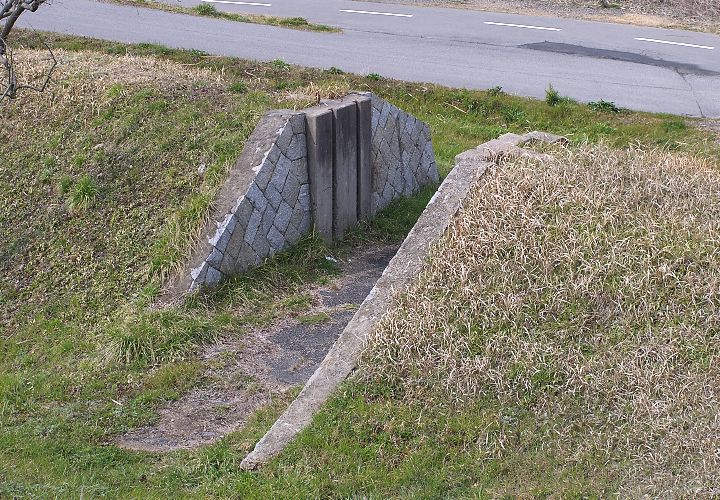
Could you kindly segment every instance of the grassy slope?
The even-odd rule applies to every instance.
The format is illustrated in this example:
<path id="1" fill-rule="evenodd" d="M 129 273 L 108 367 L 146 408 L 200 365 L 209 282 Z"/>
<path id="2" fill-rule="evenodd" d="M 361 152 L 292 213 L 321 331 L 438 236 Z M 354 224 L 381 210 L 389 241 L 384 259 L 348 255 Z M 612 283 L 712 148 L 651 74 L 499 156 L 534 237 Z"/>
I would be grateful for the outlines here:
<path id="1" fill-rule="evenodd" d="M 239 334 L 245 325 L 266 322 L 283 313 L 283 304 L 309 280 L 325 279 L 333 271 L 325 266 L 324 251 L 314 240 L 259 272 L 229 284 L 214 297 L 200 298 L 168 313 L 149 313 L 143 307 L 156 291 L 162 274 L 178 262 L 223 175 L 262 112 L 273 107 L 303 106 L 313 99 L 286 101 L 289 94 L 333 95 L 351 88 L 373 90 L 431 124 L 441 171 L 448 172 L 454 155 L 503 132 L 542 129 L 569 135 L 578 143 L 602 139 L 619 147 L 634 142 L 718 155 L 712 140 L 674 117 L 639 114 L 603 114 L 569 102 L 556 107 L 498 93 L 470 92 L 294 68 L 279 61 L 263 64 L 147 46 L 133 46 L 48 35 L 54 45 L 69 50 L 61 57 L 74 60 L 51 93 L 31 95 L 3 110 L 3 127 L 0 220 L 3 241 L 0 286 L 0 414 L 0 496 L 109 496 L 224 495 L 235 492 L 258 497 L 269 491 L 297 496 L 363 492 L 402 495 L 415 491 L 424 496 L 443 493 L 470 459 L 458 442 L 428 441 L 438 428 L 472 429 L 478 422 L 439 403 L 419 415 L 412 407 L 391 398 L 366 397 L 349 386 L 346 397 L 340 396 L 279 462 L 260 474 L 240 473 L 235 466 L 280 408 L 270 409 L 244 430 L 209 448 L 160 456 L 126 453 L 106 444 L 113 435 L 152 420 L 156 406 L 202 381 L 192 354 L 195 344 L 223 334 Z M 397 238 L 411 225 L 430 193 L 395 207 L 373 225 L 354 232 L 349 245 L 370 238 Z M 399 453 L 411 445 L 428 453 L 424 456 Z M 397 441 L 397 432 L 418 437 L 419 442 Z M 16 42 L 31 46 L 38 41 L 22 34 Z M 23 142 L 8 133 L 23 127 Z M 209 168 L 203 177 L 196 172 L 201 163 Z M 131 361 L 122 364 L 107 354 Z M 80 207 L 84 194 L 90 205 Z"/>
<path id="2" fill-rule="evenodd" d="M 473 426 L 432 430 L 433 441 L 458 440 L 453 448 L 471 459 L 462 474 L 492 497 L 506 492 L 522 497 L 556 494 L 608 497 L 620 489 L 621 497 L 711 495 L 720 474 L 718 446 L 720 323 L 716 310 L 720 304 L 720 232 L 718 224 L 718 164 L 676 154 L 599 147 L 560 152 L 553 162 L 522 161 L 504 166 L 481 183 L 401 306 L 381 322 L 363 364 L 366 381 L 365 397 L 407 406 L 417 415 L 424 404 L 442 402 Z M 400 452 L 408 459 L 418 454 L 411 446 Z M 410 444 L 419 437 L 397 437 Z M 468 481 L 458 491 L 471 489 Z"/>

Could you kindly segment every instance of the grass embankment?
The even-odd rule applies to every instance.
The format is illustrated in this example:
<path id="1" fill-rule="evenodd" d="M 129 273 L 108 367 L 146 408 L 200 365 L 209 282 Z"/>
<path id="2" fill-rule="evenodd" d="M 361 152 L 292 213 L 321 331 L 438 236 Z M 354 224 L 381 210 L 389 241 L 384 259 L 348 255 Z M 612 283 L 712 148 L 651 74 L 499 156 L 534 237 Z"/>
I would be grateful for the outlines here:
<path id="1" fill-rule="evenodd" d="M 674 153 L 594 147 L 560 152 L 552 162 L 521 161 L 504 165 L 479 184 L 418 280 L 396 310 L 383 319 L 365 357 L 362 401 L 399 408 L 401 417 L 390 417 L 388 427 L 407 430 L 386 433 L 405 464 L 424 455 L 443 469 L 443 482 L 454 476 L 458 493 L 474 490 L 488 495 L 608 497 L 618 492 L 625 498 L 717 495 L 720 397 L 720 224 L 718 164 Z M 409 426 L 415 415 L 422 429 L 446 413 L 451 423 L 418 432 Z M 446 443 L 442 454 L 424 441 Z"/>
<path id="2" fill-rule="evenodd" d="M 601 0 L 377 0 L 384 3 L 435 6 L 472 9 L 495 12 L 507 12 L 521 14 L 571 18 L 659 27 L 676 28 L 720 34 L 720 12 L 716 0 L 609 0 L 607 7 L 602 6 Z"/>
<path id="3" fill-rule="evenodd" d="M 102 0 L 106 2 L 153 9 L 174 13 L 199 16 L 245 23 L 268 25 L 306 31 L 333 33 L 340 33 L 341 29 L 322 24 L 310 23 L 307 19 L 300 17 L 285 17 L 249 14 L 239 14 L 218 10 L 215 6 L 208 4 L 200 4 L 192 8 L 156 0 Z"/>
<path id="4" fill-rule="evenodd" d="M 642 14 L 667 17 L 676 20 L 686 22 L 696 22 L 710 26 L 720 24 L 720 11 L 715 0 L 611 0 L 607 2 L 609 7 L 603 7 L 600 0 L 543 0 L 542 4 L 552 7 L 580 7 L 599 10 L 622 10 Z"/>
<path id="5" fill-rule="evenodd" d="M 180 262 L 226 172 L 262 113 L 273 108 L 306 106 L 316 98 L 341 94 L 351 88 L 372 90 L 431 124 L 441 172 L 447 173 L 456 154 L 504 132 L 543 129 L 568 135 L 577 143 L 602 140 L 619 147 L 634 143 L 718 155 L 715 140 L 675 117 L 628 113 L 606 113 L 564 100 L 555 106 L 493 92 L 470 92 L 350 75 L 291 67 L 283 62 L 257 63 L 147 45 L 132 46 L 47 34 L 62 64 L 52 86 L 45 94 L 25 93 L 19 101 L 3 104 L 0 145 L 0 239 L 3 243 L 0 264 L 0 481 L 0 497 L 157 496 L 266 496 L 270 492 L 291 496 L 341 495 L 353 493 L 430 495 L 468 484 L 456 480 L 466 460 L 458 435 L 440 432 L 460 426 L 475 429 L 477 422 L 442 400 L 420 417 L 393 396 L 390 385 L 383 397 L 349 387 L 280 461 L 259 474 L 239 472 L 236 466 L 281 409 L 282 403 L 257 415 L 247 428 L 210 447 L 160 456 L 122 451 L 108 443 L 116 435 L 154 420 L 158 406 L 202 382 L 202 363 L 194 355 L 196 345 L 224 335 L 239 336 L 247 328 L 297 311 L 305 283 L 333 277 L 325 257 L 329 251 L 312 239 L 259 270 L 167 312 L 147 310 L 165 275 Z M 347 246 L 368 239 L 395 240 L 403 237 L 431 195 L 430 191 L 392 208 L 371 225 L 354 231 Z M 39 73 L 41 54 L 18 49 L 16 61 L 28 61 L 20 76 Z M 400 454 L 412 435 L 420 441 L 411 445 L 432 455 Z M 35 39 L 19 33 L 14 46 L 38 44 Z M 438 454 L 449 455 L 445 466 L 438 466 Z M 499 464 L 496 470 L 499 479 L 509 475 Z"/>

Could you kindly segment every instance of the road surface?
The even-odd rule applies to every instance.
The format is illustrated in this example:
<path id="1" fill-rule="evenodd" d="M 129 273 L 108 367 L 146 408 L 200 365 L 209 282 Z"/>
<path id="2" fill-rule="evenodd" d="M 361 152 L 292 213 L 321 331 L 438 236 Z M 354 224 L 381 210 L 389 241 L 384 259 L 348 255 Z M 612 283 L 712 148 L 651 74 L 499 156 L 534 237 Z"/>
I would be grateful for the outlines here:
<path id="1" fill-rule="evenodd" d="M 479 89 L 501 86 L 508 92 L 541 99 L 550 83 L 562 94 L 584 102 L 603 99 L 631 109 L 720 119 L 720 37 L 703 33 L 574 20 L 449 9 L 414 7 L 340 0 L 272 0 L 242 3 L 232 0 L 165 0 L 190 6 L 206 3 L 230 12 L 306 17 L 309 21 L 342 27 L 342 34 L 308 32 L 171 13 L 86 0 L 57 0 L 33 13 L 27 13 L 20 19 L 23 27 L 95 37 L 124 42 L 145 42 L 265 61 L 279 59 L 295 64 L 323 68 L 336 67 L 359 74 L 375 73 L 397 79 Z"/>

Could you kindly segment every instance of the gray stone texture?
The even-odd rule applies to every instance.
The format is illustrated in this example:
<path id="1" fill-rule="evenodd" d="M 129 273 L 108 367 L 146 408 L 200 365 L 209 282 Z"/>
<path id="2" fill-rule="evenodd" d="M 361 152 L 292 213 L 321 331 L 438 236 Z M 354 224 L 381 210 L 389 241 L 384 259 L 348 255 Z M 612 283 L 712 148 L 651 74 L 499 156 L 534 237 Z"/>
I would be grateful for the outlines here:
<path id="1" fill-rule="evenodd" d="M 220 205 L 227 207 L 224 215 L 216 217 L 215 229 L 211 231 L 207 241 L 206 258 L 195 267 L 189 277 L 191 281 L 188 289 L 193 290 L 201 286 L 216 284 L 226 276 L 246 270 L 261 263 L 267 258 L 295 243 L 311 230 L 310 198 L 308 184 L 305 114 L 281 111 L 270 113 L 264 117 L 255 132 L 249 139 L 243 154 L 247 163 L 236 166 L 237 171 L 244 166 L 242 182 L 235 182 L 234 192 L 225 193 Z M 248 153 L 249 146 L 254 148 Z M 234 201 L 228 194 L 235 197 Z"/>
<path id="2" fill-rule="evenodd" d="M 411 196 L 428 184 L 438 184 L 439 178 L 429 128 L 426 124 L 374 94 L 369 93 L 372 107 L 372 131 L 370 159 L 372 175 L 371 203 L 370 212 L 374 214 L 386 207 L 393 200 L 402 196 Z"/>

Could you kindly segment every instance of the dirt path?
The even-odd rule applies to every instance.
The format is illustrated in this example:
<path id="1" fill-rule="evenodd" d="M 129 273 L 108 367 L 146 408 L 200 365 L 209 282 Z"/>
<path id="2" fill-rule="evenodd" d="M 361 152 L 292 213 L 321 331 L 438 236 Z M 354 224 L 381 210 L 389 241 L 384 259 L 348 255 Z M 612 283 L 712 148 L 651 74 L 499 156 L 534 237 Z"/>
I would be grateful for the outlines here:
<path id="1" fill-rule="evenodd" d="M 252 331 L 238 340 L 227 340 L 206 348 L 200 356 L 206 367 L 204 378 L 210 382 L 161 409 L 158 424 L 128 433 L 117 440 L 118 446 L 128 449 L 155 452 L 191 448 L 211 443 L 240 428 L 253 412 L 289 390 L 306 382 L 352 317 L 357 307 L 366 297 L 396 251 L 397 246 L 381 246 L 361 250 L 341 262 L 342 274 L 328 286 L 319 286 L 307 291 L 313 298 L 313 307 L 299 318 L 286 319 L 266 329 Z"/>

